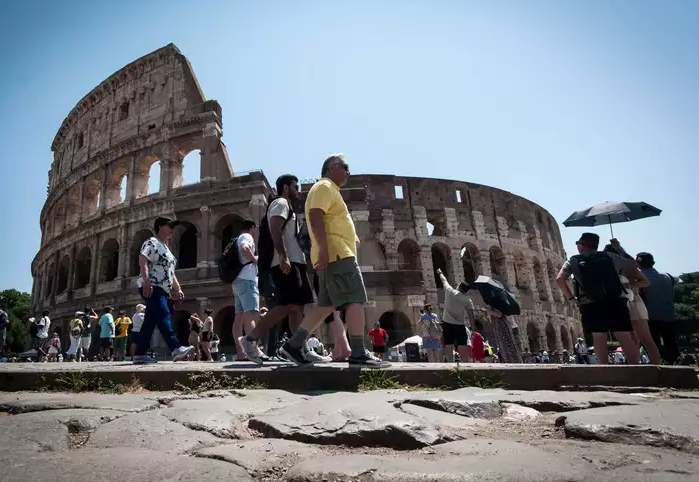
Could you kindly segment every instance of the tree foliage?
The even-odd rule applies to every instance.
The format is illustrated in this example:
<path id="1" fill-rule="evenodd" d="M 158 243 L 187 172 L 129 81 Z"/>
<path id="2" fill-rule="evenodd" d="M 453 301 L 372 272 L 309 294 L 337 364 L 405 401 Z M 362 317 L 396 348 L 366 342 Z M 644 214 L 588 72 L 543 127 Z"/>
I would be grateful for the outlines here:
<path id="1" fill-rule="evenodd" d="M 25 292 L 21 292 L 14 289 L 8 289 L 0 292 L 0 299 L 9 318 L 10 323 L 7 332 L 7 346 L 10 351 L 19 352 L 24 351 L 25 344 L 28 337 L 28 331 L 26 321 L 30 314 L 31 304 L 31 295 Z"/>
<path id="2" fill-rule="evenodd" d="M 681 274 L 680 279 L 681 282 L 676 285 L 675 292 L 675 307 L 679 322 L 679 330 L 680 344 L 685 345 L 690 345 L 696 338 L 699 331 L 699 272 Z"/>

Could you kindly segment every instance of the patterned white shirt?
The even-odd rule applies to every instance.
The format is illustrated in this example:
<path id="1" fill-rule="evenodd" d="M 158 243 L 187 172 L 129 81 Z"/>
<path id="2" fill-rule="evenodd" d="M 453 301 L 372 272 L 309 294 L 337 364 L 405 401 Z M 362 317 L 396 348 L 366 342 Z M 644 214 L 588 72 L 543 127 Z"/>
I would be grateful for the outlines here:
<path id="1" fill-rule="evenodd" d="M 147 258 L 148 262 L 149 279 L 152 286 L 157 286 L 163 289 L 166 293 L 170 293 L 173 287 L 174 275 L 177 260 L 165 244 L 155 237 L 150 237 L 142 246 L 140 254 Z M 142 276 L 139 274 L 137 284 L 140 289 L 143 285 Z"/>

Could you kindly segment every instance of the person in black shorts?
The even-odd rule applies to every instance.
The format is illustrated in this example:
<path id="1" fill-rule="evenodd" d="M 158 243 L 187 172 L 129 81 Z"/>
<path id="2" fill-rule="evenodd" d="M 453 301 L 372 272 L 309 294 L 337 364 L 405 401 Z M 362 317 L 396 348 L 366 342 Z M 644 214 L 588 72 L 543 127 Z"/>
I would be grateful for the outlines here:
<path id="1" fill-rule="evenodd" d="M 306 257 L 298 241 L 298 219 L 293 209 L 293 204 L 299 197 L 298 177 L 289 174 L 278 177 L 276 184 L 278 197 L 271 202 L 267 211 L 267 220 L 271 237 L 274 244 L 274 254 L 269 272 L 274 286 L 276 306 L 269 311 L 249 334 L 238 339 L 248 359 L 258 364 L 262 363 L 256 344 L 269 330 L 272 326 L 276 326 L 284 318 L 288 317 L 291 330 L 295 331 L 303 320 L 303 306 L 314 303 L 313 292 L 307 274 Z M 305 350 L 310 362 L 329 361 L 311 351 Z"/>

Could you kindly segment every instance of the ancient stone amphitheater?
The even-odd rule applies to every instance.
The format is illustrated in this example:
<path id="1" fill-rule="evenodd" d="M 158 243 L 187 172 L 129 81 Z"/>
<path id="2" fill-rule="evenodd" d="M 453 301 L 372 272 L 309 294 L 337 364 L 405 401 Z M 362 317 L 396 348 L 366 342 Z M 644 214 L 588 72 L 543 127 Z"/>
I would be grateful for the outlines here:
<path id="1" fill-rule="evenodd" d="M 212 307 L 223 346 L 232 351 L 231 323 L 234 314 L 231 287 L 218 281 L 216 265 L 223 247 L 238 231 L 242 217 L 261 218 L 272 189 L 263 172 L 234 173 L 222 140 L 222 108 L 215 100 L 206 100 L 189 62 L 172 43 L 137 60 L 114 73 L 80 100 L 63 122 L 51 146 L 54 161 L 49 172 L 48 195 L 40 216 L 41 248 L 32 263 L 34 310 L 49 309 L 58 331 L 67 334 L 66 324 L 77 309 L 110 305 L 131 312 L 140 299 L 136 289 L 139 250 L 158 215 L 170 216 L 182 221 L 173 236 L 171 248 L 179 261 L 177 273 L 188 299 L 174 306 L 173 327 L 186 340 L 188 315 Z M 554 278 L 565 257 L 556 221 L 546 210 L 532 202 L 500 189 L 459 181 L 369 174 L 353 176 L 343 193 L 354 218 L 361 241 L 359 256 L 370 300 L 366 306 L 367 324 L 379 319 L 395 343 L 415 333 L 419 310 L 427 302 L 438 304 L 444 298 L 434 271 L 440 267 L 451 281 L 473 280 L 479 274 L 490 274 L 508 284 L 521 302 L 520 330 L 523 344 L 532 350 L 569 348 L 582 330 L 574 311 L 554 285 Z M 198 184 L 183 185 L 183 166 L 194 158 L 200 173 Z M 149 180 L 160 168 L 159 185 L 149 194 Z M 322 159 L 308 160 L 315 170 Z M 153 344 L 165 346 L 157 333 Z"/>

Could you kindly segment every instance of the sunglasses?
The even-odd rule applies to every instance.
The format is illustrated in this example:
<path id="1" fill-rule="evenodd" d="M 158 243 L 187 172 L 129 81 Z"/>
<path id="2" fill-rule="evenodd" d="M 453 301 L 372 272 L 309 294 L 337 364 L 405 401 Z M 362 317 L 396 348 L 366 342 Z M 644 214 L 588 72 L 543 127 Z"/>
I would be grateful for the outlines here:
<path id="1" fill-rule="evenodd" d="M 339 166 L 347 172 L 351 171 L 350 170 L 349 165 L 346 163 L 338 163 L 337 166 Z"/>

